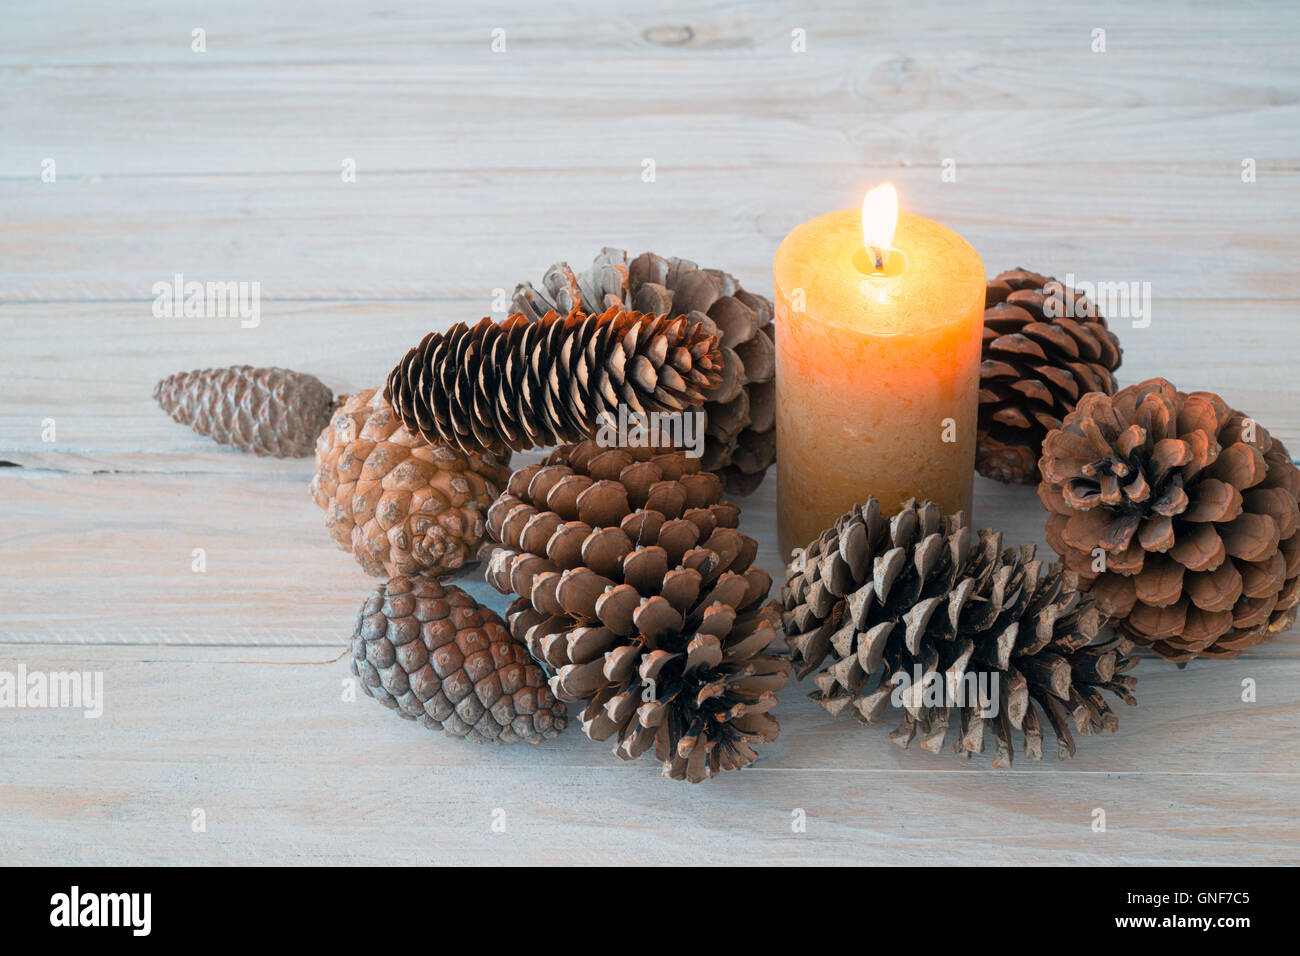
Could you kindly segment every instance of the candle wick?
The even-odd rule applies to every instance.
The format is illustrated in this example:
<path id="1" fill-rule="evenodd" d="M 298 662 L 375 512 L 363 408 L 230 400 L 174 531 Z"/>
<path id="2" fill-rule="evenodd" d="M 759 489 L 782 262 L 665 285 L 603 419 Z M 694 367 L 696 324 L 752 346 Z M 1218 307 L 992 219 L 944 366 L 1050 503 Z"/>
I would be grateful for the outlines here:
<path id="1" fill-rule="evenodd" d="M 871 259 L 876 270 L 883 270 L 885 259 L 884 250 L 877 246 L 872 245 L 868 247 L 868 252 Z"/>

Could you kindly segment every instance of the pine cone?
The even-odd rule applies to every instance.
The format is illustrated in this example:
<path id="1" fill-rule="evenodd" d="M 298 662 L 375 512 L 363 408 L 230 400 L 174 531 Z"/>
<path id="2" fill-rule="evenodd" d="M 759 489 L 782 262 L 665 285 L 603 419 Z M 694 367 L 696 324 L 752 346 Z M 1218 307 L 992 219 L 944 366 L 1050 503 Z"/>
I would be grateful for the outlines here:
<path id="1" fill-rule="evenodd" d="M 1292 626 L 1300 599 L 1300 474 L 1282 443 L 1212 392 L 1181 393 L 1163 379 L 1152 379 L 1109 396 L 1097 393 L 1086 396 L 1045 441 L 1038 494 L 1050 513 L 1046 539 L 1091 588 L 1102 611 L 1119 618 L 1119 630 L 1166 658 L 1181 664 L 1198 656 L 1231 658 Z"/>
<path id="2" fill-rule="evenodd" d="M 245 365 L 178 373 L 158 381 L 153 398 L 175 421 L 192 427 L 198 433 L 245 452 L 272 457 L 301 457 L 311 455 L 317 435 L 329 421 L 334 396 L 315 376 L 277 367 L 257 368 Z"/>
<path id="3" fill-rule="evenodd" d="M 398 576 L 379 586 L 362 607 L 349 647 L 351 672 L 358 677 L 365 692 L 406 719 L 479 743 L 537 743 L 557 736 L 566 726 L 565 704 L 554 699 L 541 668 L 530 660 L 525 648 L 511 637 L 502 619 L 461 590 L 426 576 Z"/>
<path id="4" fill-rule="evenodd" d="M 1070 724 L 1083 733 L 1114 732 L 1118 722 L 1099 692 L 1106 688 L 1131 704 L 1135 678 L 1121 675 L 1137 662 L 1128 656 L 1132 644 L 1123 639 L 1094 644 L 1102 621 L 1091 597 L 1075 589 L 1075 576 L 1034 557 L 1034 546 L 1003 550 L 1001 535 L 985 529 L 974 546 L 963 515 L 941 516 L 937 504 L 908 500 L 893 518 L 884 518 L 878 501 L 870 497 L 796 555 L 787 570 L 783 621 L 799 677 L 819 669 L 829 654 L 833 662 L 814 677 L 818 690 L 810 696 L 834 716 L 848 710 L 863 723 L 878 723 L 896 693 L 903 700 L 902 722 L 889 738 L 906 748 L 919 729 L 922 748 L 939 753 L 956 709 L 958 732 L 952 751 L 983 752 L 986 732 L 996 742 L 995 768 L 1012 764 L 1011 727 L 1023 731 L 1026 755 L 1041 759 L 1042 727 L 1034 702 L 1054 729 L 1061 759 L 1075 754 Z M 923 693 L 932 680 L 946 697 Z"/>
<path id="5" fill-rule="evenodd" d="M 566 262 L 557 262 L 545 273 L 540 291 L 526 281 L 515 288 L 513 307 L 534 322 L 553 309 L 563 314 L 575 308 L 593 314 L 614 307 L 673 317 L 682 315 L 719 337 L 722 356 L 722 380 L 706 397 L 707 423 L 703 467 L 720 475 L 729 494 L 747 494 L 756 488 L 775 458 L 775 362 L 773 310 L 770 300 L 744 290 L 733 276 L 720 270 L 699 268 L 693 261 L 644 253 L 629 262 L 625 250 L 605 247 L 586 271 L 576 275 Z"/>
<path id="6" fill-rule="evenodd" d="M 1034 484 L 1039 480 L 1038 461 L 1046 433 L 1057 427 L 1082 395 L 1096 390 L 1112 395 L 1118 385 L 1112 373 L 1120 366 L 1122 355 L 1118 340 L 1090 300 L 1053 279 L 1017 268 L 1001 274 L 987 284 L 978 426 L 977 471 L 1002 482 Z"/>
<path id="7" fill-rule="evenodd" d="M 345 397 L 329 426 L 320 433 L 316 448 L 317 472 L 310 485 L 313 498 L 326 513 L 326 528 L 342 550 L 351 551 L 368 574 L 385 577 L 423 572 L 436 575 L 461 571 L 478 561 L 480 549 L 487 543 L 485 515 L 509 477 L 508 461 L 490 453 L 463 453 L 442 444 L 431 445 L 403 428 L 377 388 Z"/>
<path id="8" fill-rule="evenodd" d="M 558 449 L 545 464 L 518 469 L 488 515 L 489 528 L 505 547 L 493 555 L 486 577 L 499 591 L 521 595 L 507 611 L 512 630 L 552 672 L 551 687 L 561 700 L 587 703 L 580 720 L 591 740 L 617 739 L 615 754 L 631 760 L 652 747 L 671 778 L 699 782 L 721 771 L 744 768 L 757 758 L 751 744 L 777 739 L 779 724 L 768 714 L 788 676 L 789 660 L 764 653 L 779 637 L 779 609 L 766 599 L 771 577 L 753 566 L 757 543 L 736 530 L 739 509 L 720 500 L 721 480 L 678 450 L 608 449 L 588 441 Z"/>
<path id="9" fill-rule="evenodd" d="M 562 318 L 553 312 L 534 322 L 517 313 L 500 325 L 485 317 L 472 330 L 461 322 L 445 334 L 429 333 L 390 373 L 385 394 L 405 426 L 431 442 L 441 441 L 468 452 L 518 450 L 576 440 L 596 433 L 603 415 L 617 416 L 619 403 L 636 412 L 676 412 L 700 404 L 704 392 L 717 386 L 722 375 L 717 340 L 700 325 L 612 308 L 596 316 L 574 311 Z"/>

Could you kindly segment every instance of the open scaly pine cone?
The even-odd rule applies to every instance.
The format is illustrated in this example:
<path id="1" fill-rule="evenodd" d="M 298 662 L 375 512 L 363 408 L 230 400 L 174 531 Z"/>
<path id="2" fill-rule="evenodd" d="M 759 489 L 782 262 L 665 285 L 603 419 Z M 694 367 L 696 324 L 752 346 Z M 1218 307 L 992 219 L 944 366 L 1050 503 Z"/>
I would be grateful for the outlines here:
<path id="1" fill-rule="evenodd" d="M 981 474 L 1003 482 L 1034 484 L 1039 480 L 1038 465 L 1043 439 L 1072 410 L 1081 396 L 1092 391 L 1114 392 L 1118 386 L 1113 374 L 1123 359 L 1118 340 L 1096 308 L 1085 296 L 1051 278 L 1019 268 L 1002 273 L 987 283 L 983 333 L 976 467 Z"/>
<path id="2" fill-rule="evenodd" d="M 786 637 L 800 678 L 816 671 L 814 699 L 833 716 L 848 712 L 867 725 L 881 721 L 897 699 L 902 703 L 901 722 L 889 739 L 905 748 L 918 733 L 923 749 L 938 753 L 955 724 L 954 752 L 980 753 L 991 736 L 996 748 L 994 767 L 1010 766 L 1014 752 L 1011 730 L 1021 730 L 1028 757 L 1042 758 L 1043 715 L 1057 737 L 1059 757 L 1074 756 L 1072 727 L 1084 734 L 1116 731 L 1118 721 L 1102 696 L 1103 689 L 1132 704 L 1131 643 L 1124 638 L 1097 642 L 1102 620 L 1090 596 L 1075 589 L 1075 575 L 1037 559 L 1033 546 L 1003 550 L 1000 534 L 983 530 L 974 545 L 963 515 L 942 516 L 935 503 L 909 501 L 887 519 L 874 497 L 841 518 L 790 562 L 783 594 Z M 926 699 L 925 686 L 937 680 L 946 693 L 938 701 Z"/>
<path id="3" fill-rule="evenodd" d="M 722 270 L 701 268 L 690 260 L 664 257 L 646 252 L 629 261 L 624 249 L 604 248 L 588 269 L 576 274 L 565 261 L 555 263 L 545 272 L 540 289 L 525 281 L 514 289 L 513 307 L 535 322 L 552 309 L 563 314 L 575 308 L 593 314 L 614 306 L 657 315 L 682 316 L 718 337 L 722 361 L 720 382 L 707 393 L 703 407 L 707 422 L 703 467 L 720 475 L 729 494 L 748 494 L 756 488 L 775 459 L 775 362 L 773 308 L 768 298 L 746 291 L 734 277 Z"/>
<path id="4" fill-rule="evenodd" d="M 637 413 L 679 412 L 694 408 L 721 382 L 722 360 L 717 337 L 699 324 L 612 307 L 599 314 L 549 312 L 534 322 L 518 312 L 500 324 L 486 317 L 472 328 L 461 322 L 445 333 L 429 333 L 393 368 L 384 393 L 405 427 L 432 443 L 443 442 L 466 452 L 524 450 L 575 441 L 596 434 L 604 420 L 617 421 L 620 404 Z"/>
<path id="5" fill-rule="evenodd" d="M 751 565 L 758 546 L 736 529 L 739 510 L 720 500 L 722 481 L 681 452 L 599 447 L 591 440 L 558 449 L 545 463 L 516 470 L 506 491 L 488 513 L 489 529 L 504 546 L 490 561 L 487 580 L 500 591 L 520 595 L 506 614 L 513 631 L 552 672 L 551 685 L 559 699 L 584 704 L 580 717 L 585 732 L 594 740 L 616 739 L 615 754 L 629 760 L 653 748 L 668 777 L 695 783 L 754 762 L 756 743 L 777 739 L 779 724 L 770 714 L 789 672 L 789 659 L 766 651 L 781 638 L 779 608 L 767 599 L 771 577 Z"/>
<path id="6" fill-rule="evenodd" d="M 1152 379 L 1114 394 L 1089 393 L 1045 441 L 1038 494 L 1049 512 L 1046 539 L 1096 595 L 1100 609 L 1116 618 L 1119 629 L 1138 643 L 1180 664 L 1201 656 L 1229 659 L 1293 626 L 1300 601 L 1300 474 L 1282 443 L 1212 392 L 1181 393 L 1164 379 Z"/>

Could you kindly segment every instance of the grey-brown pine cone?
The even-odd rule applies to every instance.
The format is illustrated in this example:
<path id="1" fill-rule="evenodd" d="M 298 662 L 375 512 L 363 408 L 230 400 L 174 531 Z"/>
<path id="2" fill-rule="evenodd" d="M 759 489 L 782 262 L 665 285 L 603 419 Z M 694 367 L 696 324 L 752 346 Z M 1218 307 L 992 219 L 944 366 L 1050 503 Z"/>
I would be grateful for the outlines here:
<path id="1" fill-rule="evenodd" d="M 485 318 L 472 328 L 461 322 L 445 333 L 428 333 L 390 373 L 384 395 L 406 427 L 430 442 L 443 442 L 467 452 L 521 450 L 579 440 L 597 433 L 605 420 L 617 422 L 619 406 L 638 413 L 677 412 L 697 406 L 721 379 L 722 365 L 717 336 L 699 324 L 612 307 L 598 314 L 550 312 L 534 321 L 517 312 L 501 323 Z"/>
<path id="2" fill-rule="evenodd" d="M 789 659 L 767 650 L 780 640 L 780 607 L 767 600 L 771 578 L 752 564 L 758 545 L 736 529 L 739 509 L 720 500 L 722 481 L 679 451 L 661 452 L 651 449 L 605 449 L 587 441 L 558 449 L 545 464 L 519 469 L 488 515 L 489 528 L 503 545 L 490 562 L 487 581 L 502 592 L 521 595 L 508 612 L 511 629 L 552 672 L 551 686 L 560 699 L 584 704 L 580 719 L 591 740 L 616 740 L 615 754 L 630 760 L 652 748 L 668 777 L 696 783 L 724 771 L 744 768 L 756 759 L 755 744 L 776 739 L 780 727 L 770 713 L 789 674 Z"/>
<path id="3" fill-rule="evenodd" d="M 1035 484 L 1039 477 L 1038 462 L 1046 434 L 1059 426 L 1083 395 L 1095 391 L 1113 394 L 1118 386 L 1113 374 L 1123 359 L 1119 341 L 1093 303 L 1076 291 L 1051 278 L 1022 269 L 1005 271 L 987 283 L 978 417 L 977 470 L 985 476 L 1005 482 Z"/>
<path id="4" fill-rule="evenodd" d="M 597 313 L 613 306 L 672 317 L 683 315 L 719 337 L 723 361 L 721 380 L 709 393 L 703 406 L 707 419 L 703 468 L 719 474 L 730 494 L 747 494 L 756 488 L 775 459 L 775 363 L 773 309 L 770 300 L 743 289 L 734 277 L 718 269 L 703 269 L 690 260 L 664 257 L 646 252 L 629 261 L 625 250 L 605 247 L 587 270 L 576 274 L 566 262 L 557 262 L 545 273 L 540 290 L 527 281 L 515 288 L 513 307 L 534 322 L 553 308 L 562 314 L 574 308 Z"/>
<path id="5" fill-rule="evenodd" d="M 333 403 L 332 392 L 313 375 L 276 367 L 257 368 L 245 365 L 180 372 L 158 381 L 153 395 L 157 403 L 177 422 L 191 426 L 198 433 L 245 452 L 272 457 L 303 457 L 313 454 L 317 436 L 329 422 Z"/>
<path id="6" fill-rule="evenodd" d="M 1118 722 L 1100 692 L 1106 689 L 1132 705 L 1135 679 L 1123 673 L 1135 664 L 1127 638 L 1097 642 L 1102 619 L 1092 596 L 1078 590 L 1076 575 L 1036 558 L 1034 546 L 1003 549 L 1001 535 L 985 529 L 974 544 L 963 515 L 942 516 L 936 504 L 907 501 L 894 516 L 884 517 L 878 502 L 872 498 L 841 518 L 806 549 L 798 549 L 786 572 L 784 625 L 799 677 L 817 671 L 812 698 L 834 716 L 848 712 L 864 723 L 876 723 L 901 701 L 901 723 L 889 739 L 905 747 L 919 733 L 923 749 L 939 753 L 951 728 L 956 730 L 953 752 L 982 753 L 988 737 L 996 744 L 995 767 L 1010 765 L 1013 757 L 1012 728 L 1023 732 L 1025 754 L 1036 760 L 1042 755 L 1042 715 L 1056 734 L 1060 758 L 1076 752 L 1071 727 L 1082 733 L 1114 732 Z M 950 693 L 927 698 L 923 690 L 930 681 Z"/>
<path id="7" fill-rule="evenodd" d="M 350 666 L 365 692 L 402 717 L 478 743 L 537 743 L 556 736 L 566 727 L 565 705 L 552 694 L 542 669 L 531 660 L 524 646 L 512 637 L 502 619 L 461 590 L 426 576 L 398 576 L 379 586 L 362 607 L 349 647 Z"/>

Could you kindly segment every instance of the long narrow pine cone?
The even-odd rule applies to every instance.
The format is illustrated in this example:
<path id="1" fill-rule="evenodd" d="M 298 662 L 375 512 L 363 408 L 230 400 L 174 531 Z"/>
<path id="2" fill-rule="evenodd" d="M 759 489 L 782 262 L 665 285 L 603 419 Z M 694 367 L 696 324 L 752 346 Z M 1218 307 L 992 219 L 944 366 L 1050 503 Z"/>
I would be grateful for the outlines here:
<path id="1" fill-rule="evenodd" d="M 333 398 L 331 391 L 314 376 L 278 367 L 257 368 L 244 365 L 180 372 L 158 381 L 153 398 L 175 421 L 192 427 L 196 432 L 244 452 L 273 457 L 304 457 L 312 454 L 318 434 L 330 421 Z"/>
<path id="2" fill-rule="evenodd" d="M 1248 417 L 1209 392 L 1181 393 L 1164 379 L 1152 379 L 1114 394 L 1088 394 L 1045 441 L 1038 494 L 1049 512 L 1046 539 L 1091 588 L 1102 611 L 1117 618 L 1120 631 L 1169 660 L 1184 663 L 1200 656 L 1229 659 L 1293 626 L 1300 602 L 1300 474 L 1283 444 Z"/>
<path id="3" fill-rule="evenodd" d="M 652 748 L 668 777 L 694 782 L 753 763 L 756 743 L 775 740 L 780 727 L 770 713 L 789 674 L 789 659 L 766 651 L 781 638 L 779 607 L 766 600 L 772 579 L 752 564 L 758 545 L 736 529 L 739 509 L 721 500 L 722 481 L 681 452 L 646 449 L 605 449 L 586 441 L 559 449 L 543 464 L 519 469 L 489 514 L 489 529 L 505 546 L 493 556 L 486 577 L 499 591 L 520 595 L 507 612 L 512 631 L 552 673 L 551 686 L 560 700 L 583 703 L 582 726 L 592 740 L 616 739 L 615 754 L 630 760 Z"/>
<path id="4" fill-rule="evenodd" d="M 541 668 L 530 659 L 525 648 L 510 635 L 502 619 L 460 589 L 427 576 L 397 576 L 378 587 L 361 609 L 349 647 L 350 668 L 366 693 L 405 719 L 480 743 L 537 743 L 557 736 L 567 724 L 565 705 L 554 698 Z"/>
<path id="5" fill-rule="evenodd" d="M 376 387 L 343 398 L 328 427 L 319 434 L 316 449 L 316 473 L 309 487 L 314 500 L 326 513 L 326 528 L 342 550 L 350 551 L 369 574 L 386 577 L 401 574 L 455 574 L 473 565 L 488 541 L 485 514 L 509 479 L 508 455 L 465 453 L 441 443 L 431 445 L 402 426 Z"/>
<path id="6" fill-rule="evenodd" d="M 574 311 L 563 317 L 552 312 L 533 322 L 518 312 L 501 324 L 485 318 L 471 329 L 462 322 L 446 333 L 430 333 L 390 372 L 385 395 L 405 426 L 431 442 L 443 442 L 468 452 L 519 450 L 574 441 L 596 434 L 605 415 L 617 420 L 620 403 L 636 413 L 678 412 L 700 404 L 705 393 L 717 387 L 722 373 L 717 337 L 698 324 L 612 307 L 597 315 Z"/>
<path id="7" fill-rule="evenodd" d="M 1023 732 L 1025 754 L 1034 760 L 1042 758 L 1043 716 L 1056 735 L 1060 758 L 1074 756 L 1073 728 L 1083 734 L 1116 731 L 1117 719 L 1100 692 L 1108 690 L 1132 705 L 1131 643 L 1122 637 L 1098 643 L 1101 617 L 1091 597 L 1075 588 L 1075 575 L 1035 558 L 1033 545 L 1003 550 L 1001 535 L 985 529 L 974 544 L 963 515 L 943 516 L 935 503 L 909 501 L 893 517 L 885 517 L 876 499 L 868 498 L 795 556 L 787 570 L 783 622 L 799 677 L 816 672 L 814 699 L 833 716 L 848 712 L 867 725 L 879 722 L 892 705 L 902 704 L 901 722 L 889 739 L 905 748 L 919 733 L 921 748 L 938 753 L 953 728 L 953 752 L 982 753 L 989 738 L 995 743 L 994 767 L 1010 766 L 1013 758 L 1012 729 Z"/>
<path id="8" fill-rule="evenodd" d="M 1004 482 L 1034 484 L 1039 480 L 1038 463 L 1046 433 L 1057 427 L 1083 394 L 1095 391 L 1113 394 L 1117 386 L 1114 374 L 1123 356 L 1118 340 L 1092 302 L 1057 280 L 1019 268 L 1002 273 L 987 283 L 978 418 L 977 468 L 982 475 Z"/>
<path id="9" fill-rule="evenodd" d="M 565 261 L 554 263 L 544 276 L 540 290 L 527 281 L 515 287 L 513 307 L 535 322 L 553 309 L 562 314 L 574 309 L 596 314 L 614 306 L 656 315 L 683 316 L 719 337 L 722 365 L 721 382 L 708 393 L 703 407 L 707 420 L 703 467 L 720 475 L 729 494 L 747 494 L 756 488 L 775 459 L 775 362 L 773 310 L 770 300 L 743 289 L 735 277 L 718 269 L 704 269 L 688 259 L 662 257 L 648 251 L 629 261 L 625 250 L 605 247 L 587 270 L 576 274 Z"/>

